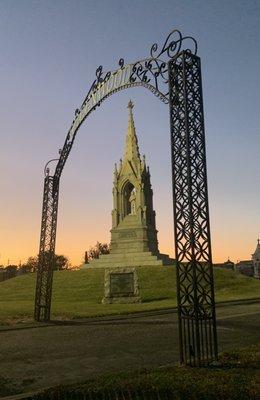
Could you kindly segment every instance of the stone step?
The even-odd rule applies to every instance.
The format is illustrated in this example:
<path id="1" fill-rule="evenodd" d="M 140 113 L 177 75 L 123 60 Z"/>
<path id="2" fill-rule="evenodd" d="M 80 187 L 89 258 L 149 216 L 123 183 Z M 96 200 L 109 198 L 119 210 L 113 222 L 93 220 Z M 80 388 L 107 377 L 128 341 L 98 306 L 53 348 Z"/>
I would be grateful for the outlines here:
<path id="1" fill-rule="evenodd" d="M 130 262 L 140 263 L 144 262 L 148 262 L 161 261 L 160 259 L 155 256 L 151 256 L 149 257 L 142 258 L 134 257 L 129 257 L 113 258 L 109 257 L 105 258 L 101 258 L 94 260 L 90 261 L 93 262 L 112 263 L 121 262 L 127 263 Z"/>
<path id="2" fill-rule="evenodd" d="M 128 254 L 113 254 L 102 257 L 99 258 L 100 261 L 109 262 L 114 262 L 121 261 L 126 263 L 129 261 L 141 262 L 146 261 L 152 261 L 161 260 L 161 258 L 156 256 L 157 255 L 143 255 L 142 253 L 133 255 L 134 254 L 130 253 Z"/>
<path id="3" fill-rule="evenodd" d="M 122 262 L 126 264 L 126 265 L 130 262 L 135 262 L 136 264 L 146 262 L 162 261 L 161 260 L 155 256 L 151 256 L 149 257 L 144 258 L 136 257 L 130 257 L 112 258 L 100 258 L 96 260 L 91 261 L 91 262 L 95 262 L 97 261 L 105 263 L 113 263 Z"/>
<path id="4" fill-rule="evenodd" d="M 99 260 L 115 260 L 113 261 L 119 260 L 123 260 L 127 261 L 128 259 L 139 260 L 155 260 L 159 259 L 164 261 L 164 263 L 171 264 L 174 262 L 174 259 L 170 258 L 168 255 L 160 253 L 157 255 L 152 254 L 152 252 L 136 252 L 118 253 L 114 253 L 114 252 L 109 254 L 103 255 L 100 256 Z"/>
<path id="5" fill-rule="evenodd" d="M 108 259 L 108 258 L 112 259 L 131 258 L 138 258 L 143 259 L 152 257 L 153 258 L 157 258 L 157 256 L 152 254 L 151 252 L 127 252 L 125 253 L 112 253 L 108 254 L 100 255 L 99 259 Z"/>
<path id="6" fill-rule="evenodd" d="M 162 266 L 163 264 L 162 260 L 148 260 L 137 262 L 133 260 L 131 261 L 132 260 L 127 261 L 127 263 L 124 261 L 115 261 L 117 262 L 112 261 L 106 262 L 103 259 L 102 261 L 98 259 L 90 262 L 89 264 L 85 264 L 86 268 L 102 268 L 123 267 L 128 267 L 149 266 Z"/>

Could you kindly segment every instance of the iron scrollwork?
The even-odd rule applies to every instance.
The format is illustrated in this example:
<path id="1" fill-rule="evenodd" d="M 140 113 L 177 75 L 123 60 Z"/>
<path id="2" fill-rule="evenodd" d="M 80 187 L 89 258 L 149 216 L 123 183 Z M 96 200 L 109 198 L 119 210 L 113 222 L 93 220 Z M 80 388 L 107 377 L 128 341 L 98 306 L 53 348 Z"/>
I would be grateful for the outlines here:
<path id="1" fill-rule="evenodd" d="M 168 104 L 169 93 L 168 90 L 162 89 L 162 87 L 168 88 L 168 61 L 178 55 L 184 48 L 184 43 L 190 41 L 193 47 L 184 49 L 192 54 L 196 55 L 197 51 L 197 42 L 192 36 L 185 36 L 183 37 L 180 31 L 175 29 L 168 35 L 161 49 L 158 45 L 156 42 L 151 46 L 150 53 L 150 58 L 142 61 L 138 61 L 133 65 L 131 77 L 130 78 L 131 82 L 138 80 L 145 83 L 150 83 L 157 90 L 163 94 L 161 100 Z"/>
<path id="2" fill-rule="evenodd" d="M 155 43 L 151 46 L 150 53 L 151 58 L 159 58 L 166 55 L 167 59 L 172 59 L 176 56 L 178 56 L 181 51 L 185 51 L 195 55 L 197 54 L 197 42 L 193 37 L 189 36 L 183 36 L 179 30 L 175 29 L 170 32 L 166 39 L 164 44 L 161 49 L 158 50 L 158 45 L 159 44 Z M 183 44 L 187 42 L 185 41 L 190 41 L 193 48 L 184 48 Z"/>

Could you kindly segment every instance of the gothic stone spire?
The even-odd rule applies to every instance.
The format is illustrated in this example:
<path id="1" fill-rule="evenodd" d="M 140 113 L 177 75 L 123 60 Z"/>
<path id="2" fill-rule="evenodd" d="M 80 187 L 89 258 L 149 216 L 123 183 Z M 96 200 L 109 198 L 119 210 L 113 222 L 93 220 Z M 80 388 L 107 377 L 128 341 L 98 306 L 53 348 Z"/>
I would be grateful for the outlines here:
<path id="1" fill-rule="evenodd" d="M 140 156 L 138 144 L 138 140 L 136 134 L 133 116 L 133 108 L 134 106 L 132 101 L 130 100 L 128 104 L 129 113 L 128 126 L 126 137 L 125 150 L 124 157 L 124 161 L 131 160 L 140 160 Z"/>

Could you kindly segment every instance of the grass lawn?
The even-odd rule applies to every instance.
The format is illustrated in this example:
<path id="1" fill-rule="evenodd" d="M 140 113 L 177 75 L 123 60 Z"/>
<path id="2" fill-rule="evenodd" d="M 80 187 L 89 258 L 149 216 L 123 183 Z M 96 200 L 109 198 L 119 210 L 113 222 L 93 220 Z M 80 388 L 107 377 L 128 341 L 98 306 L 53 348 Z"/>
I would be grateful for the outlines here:
<path id="1" fill-rule="evenodd" d="M 100 270 L 62 271 L 54 273 L 52 313 L 52 318 L 55 319 L 61 318 L 66 319 L 115 314 L 170 308 L 176 306 L 176 280 L 174 267 L 138 267 L 138 274 L 139 284 L 142 302 L 138 304 L 125 304 L 103 305 L 101 302 L 103 296 L 104 270 Z M 35 274 L 27 274 L 0 283 L 0 323 L 4 324 L 19 320 L 28 320 L 32 319 L 34 303 Z M 260 281 L 252 278 L 249 278 L 236 272 L 225 270 L 215 270 L 215 280 L 216 302 L 224 301 L 260 297 Z"/>
<path id="2" fill-rule="evenodd" d="M 152 400 L 178 400 L 182 399 L 205 400 L 255 400 L 259 399 L 260 391 L 259 372 L 260 360 L 260 350 L 259 346 L 253 346 L 220 354 L 219 367 L 211 368 L 167 367 L 163 367 L 152 370 L 137 371 L 126 374 L 120 374 L 104 376 L 97 379 L 91 380 L 81 385 L 65 386 L 44 392 L 37 397 L 39 399 L 52 399 L 52 394 L 59 395 L 63 399 L 66 395 L 70 395 L 72 400 L 82 398 L 90 400 L 94 398 L 136 400 L 142 398 Z"/>
<path id="3" fill-rule="evenodd" d="M 179 400 L 183 399 L 198 400 L 258 400 L 260 393 L 259 371 L 260 363 L 260 346 L 251 346 L 243 349 L 238 349 L 220 354 L 218 366 L 205 368 L 196 368 L 173 366 L 162 367 L 153 369 L 137 369 L 131 372 L 125 372 L 100 376 L 80 383 L 70 384 L 65 384 L 22 396 L 23 399 L 32 400 L 43 400 L 66 399 L 76 400 L 80 399 L 91 400 L 97 399 L 112 400 L 136 400 L 140 399 L 153 400 Z M 21 392 L 24 388 L 13 385 L 11 380 L 0 377 L 0 395 L 3 396 Z"/>

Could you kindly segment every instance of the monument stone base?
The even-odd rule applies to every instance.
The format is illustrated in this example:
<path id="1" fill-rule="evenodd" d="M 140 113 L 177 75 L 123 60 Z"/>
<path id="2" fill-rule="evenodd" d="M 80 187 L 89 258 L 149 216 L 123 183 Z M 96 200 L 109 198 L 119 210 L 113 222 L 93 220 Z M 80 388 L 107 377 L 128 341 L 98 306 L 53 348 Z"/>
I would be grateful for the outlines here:
<path id="1" fill-rule="evenodd" d="M 149 251 L 145 252 L 126 252 L 119 254 L 113 254 L 113 253 L 101 255 L 98 259 L 93 259 L 88 263 L 81 266 L 82 269 L 97 268 L 104 268 L 123 267 L 127 266 L 132 267 L 151 266 L 155 266 L 174 265 L 174 259 L 170 258 L 168 255 L 160 253 L 156 254 L 156 255 Z"/>

